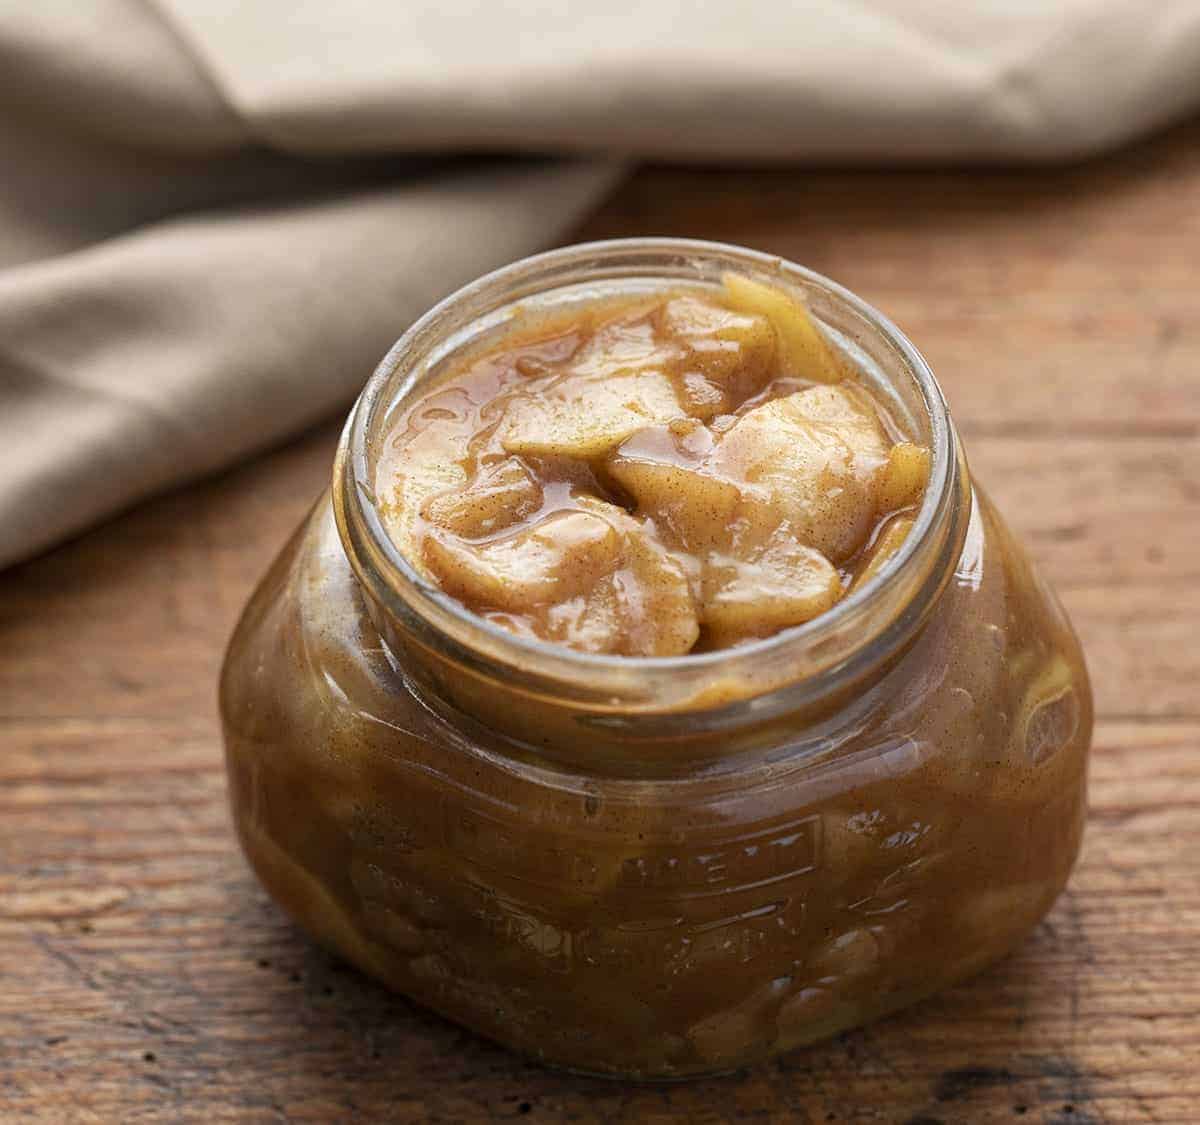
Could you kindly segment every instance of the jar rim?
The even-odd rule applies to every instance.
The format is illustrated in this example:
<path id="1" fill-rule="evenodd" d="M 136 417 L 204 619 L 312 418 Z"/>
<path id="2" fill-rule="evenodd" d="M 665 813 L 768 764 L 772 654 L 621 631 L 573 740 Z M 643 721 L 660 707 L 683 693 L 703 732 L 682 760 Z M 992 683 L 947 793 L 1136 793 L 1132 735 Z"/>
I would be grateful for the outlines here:
<path id="1" fill-rule="evenodd" d="M 410 326 L 375 369 L 346 421 L 334 466 L 333 499 L 342 544 L 360 581 L 375 602 L 427 646 L 477 668 L 482 661 L 506 684 L 515 678 L 544 692 L 577 690 L 592 699 L 629 702 L 630 693 L 647 700 L 661 696 L 688 698 L 687 692 L 653 690 L 675 677 L 694 680 L 737 664 L 770 664 L 831 648 L 840 659 L 798 661 L 814 673 L 849 674 L 868 657 L 878 660 L 905 644 L 926 617 L 949 577 L 948 560 L 957 558 L 966 526 L 958 502 L 965 475 L 960 446 L 941 390 L 925 358 L 897 326 L 850 290 L 814 271 L 768 253 L 724 243 L 674 238 L 629 238 L 575 244 L 528 257 L 488 273 L 446 297 Z M 592 268 L 596 275 L 615 280 L 652 276 L 647 263 L 660 259 L 686 267 L 701 262 L 768 274 L 822 295 L 856 315 L 893 350 L 916 386 L 928 420 L 932 459 L 929 481 L 913 527 L 899 551 L 863 586 L 808 622 L 729 649 L 667 657 L 597 654 L 518 635 L 478 616 L 420 575 L 389 535 L 378 509 L 371 457 L 377 429 L 398 403 L 392 383 L 406 365 L 412 369 L 428 339 L 445 339 L 459 318 L 464 326 L 476 318 L 469 313 L 500 297 L 497 307 L 563 286 L 572 269 Z M 886 628 L 865 629 L 850 653 L 824 642 L 881 614 L 888 618 Z M 927 581 L 909 583 L 908 597 L 896 598 L 897 577 L 913 571 L 924 558 Z M 667 275 L 679 284 L 687 284 L 687 275 Z M 403 391 L 408 394 L 421 379 L 415 377 Z"/>

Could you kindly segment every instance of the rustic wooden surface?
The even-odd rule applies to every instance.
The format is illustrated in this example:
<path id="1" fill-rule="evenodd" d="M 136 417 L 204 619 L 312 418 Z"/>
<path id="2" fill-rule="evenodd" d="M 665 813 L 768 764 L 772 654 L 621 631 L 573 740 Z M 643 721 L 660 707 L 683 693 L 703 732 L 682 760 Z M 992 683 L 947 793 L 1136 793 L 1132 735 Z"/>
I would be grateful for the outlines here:
<path id="1" fill-rule="evenodd" d="M 890 313 L 929 355 L 965 434 L 974 468 L 1030 543 L 1073 614 L 1092 664 L 1099 711 L 1087 842 L 1080 867 L 1047 921 L 1013 957 L 973 982 L 896 1017 L 740 1077 L 664 1088 L 584 1081 L 539 1069 L 416 1009 L 316 950 L 265 897 L 242 862 L 229 828 L 213 691 L 223 643 L 252 584 L 328 475 L 333 425 L 253 464 L 145 507 L 0 578 L 0 1120 L 75 1121 L 624 1121 L 1135 1122 L 1200 1122 L 1200 128 L 1187 127 L 1113 158 L 1068 170 L 888 173 L 642 171 L 576 234 L 583 238 L 658 233 L 717 238 L 769 249 L 833 275 Z"/>

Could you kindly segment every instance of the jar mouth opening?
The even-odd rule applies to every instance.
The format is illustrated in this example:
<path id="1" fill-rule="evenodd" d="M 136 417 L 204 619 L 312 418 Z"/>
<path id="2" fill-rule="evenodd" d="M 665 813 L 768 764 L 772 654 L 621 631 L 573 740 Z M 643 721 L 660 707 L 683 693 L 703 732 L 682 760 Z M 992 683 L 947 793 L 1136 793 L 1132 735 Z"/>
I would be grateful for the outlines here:
<path id="1" fill-rule="evenodd" d="M 903 601 L 894 595 L 897 576 L 913 571 L 922 557 L 946 556 L 949 515 L 960 485 L 960 452 L 943 394 L 927 362 L 898 326 L 851 291 L 811 270 L 767 253 L 712 241 L 648 237 L 583 243 L 533 256 L 497 269 L 449 295 L 406 330 L 369 378 L 345 425 L 334 468 L 333 502 L 344 547 L 361 582 L 381 607 L 408 629 L 433 633 L 423 638 L 433 647 L 477 665 L 481 657 L 525 678 L 583 683 L 595 697 L 628 695 L 631 682 L 726 670 L 730 664 L 776 664 L 785 653 L 793 659 L 807 650 L 815 656 L 824 641 L 890 608 L 882 604 Z M 744 270 L 802 290 L 862 323 L 897 360 L 916 392 L 918 419 L 933 456 L 927 487 L 912 530 L 881 571 L 834 606 L 810 621 L 731 648 L 668 657 L 601 655 L 518 635 L 484 620 L 430 582 L 404 556 L 383 523 L 374 476 L 376 446 L 399 403 L 423 382 L 430 349 L 491 312 L 569 286 L 583 278 L 619 283 L 654 277 L 677 286 L 711 281 L 713 270 Z M 861 640 L 879 647 L 886 629 L 867 630 Z M 914 617 L 891 603 L 891 618 Z M 812 672 L 827 670 L 828 660 L 811 661 Z M 900 620 L 890 620 L 893 634 L 907 631 Z M 826 330 L 830 328 L 818 309 L 813 311 Z M 905 636 L 893 635 L 889 640 L 903 644 Z"/>

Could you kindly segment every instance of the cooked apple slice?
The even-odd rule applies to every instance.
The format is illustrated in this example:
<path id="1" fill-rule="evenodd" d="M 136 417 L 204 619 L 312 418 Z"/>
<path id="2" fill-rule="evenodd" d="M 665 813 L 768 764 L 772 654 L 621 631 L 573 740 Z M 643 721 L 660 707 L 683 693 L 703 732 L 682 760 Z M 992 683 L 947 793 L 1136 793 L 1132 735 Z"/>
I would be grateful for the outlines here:
<path id="1" fill-rule="evenodd" d="M 392 488 L 380 510 L 394 542 L 403 555 L 419 569 L 424 569 L 416 541 L 418 520 L 422 506 L 435 495 L 462 488 L 468 476 L 461 462 L 467 453 L 468 436 L 457 427 L 433 425 L 415 433 L 404 443 L 403 456 L 392 457 Z"/>
<path id="2" fill-rule="evenodd" d="M 748 638 L 766 635 L 808 621 L 835 605 L 843 593 L 839 573 L 819 551 L 793 540 L 786 532 L 780 532 L 751 559 L 719 554 L 710 555 L 704 570 L 700 616 L 714 643 L 723 646 Z"/>
<path id="3" fill-rule="evenodd" d="M 636 431 L 686 414 L 672 380 L 662 371 L 647 371 L 602 377 L 566 375 L 529 393 L 513 397 L 501 425 L 501 442 L 506 452 L 529 456 L 561 456 L 592 460 L 605 455 Z"/>
<path id="4" fill-rule="evenodd" d="M 859 570 L 850 587 L 851 591 L 856 590 L 876 576 L 883 567 L 896 553 L 904 543 L 915 522 L 911 517 L 901 516 L 890 520 L 879 534 L 864 564 Z"/>
<path id="5" fill-rule="evenodd" d="M 685 379 L 708 389 L 711 400 L 714 391 L 721 396 L 720 411 L 731 409 L 760 390 L 769 378 L 776 345 L 776 333 L 765 316 L 727 308 L 696 296 L 683 295 L 667 301 L 661 312 L 662 331 L 683 345 L 687 353 L 684 363 Z M 709 400 L 704 400 L 700 408 L 688 411 L 697 417 L 708 417 L 720 410 L 709 411 Z"/>
<path id="6" fill-rule="evenodd" d="M 510 457 L 484 470 L 463 489 L 432 496 L 422 508 L 422 515 L 430 522 L 466 538 L 477 538 L 500 531 L 531 514 L 542 505 L 543 489 L 527 468 L 518 458 Z"/>
<path id="7" fill-rule="evenodd" d="M 682 353 L 680 346 L 657 331 L 654 312 L 652 308 L 612 319 L 599 325 L 571 360 L 569 367 L 574 374 L 586 378 L 605 378 L 648 371 L 661 371 L 678 361 Z"/>
<path id="8" fill-rule="evenodd" d="M 637 511 L 652 519 L 667 540 L 689 551 L 702 552 L 728 544 L 729 532 L 740 498 L 738 488 L 729 482 L 687 466 L 619 456 L 608 463 L 608 471 L 637 502 Z"/>
<path id="9" fill-rule="evenodd" d="M 867 537 L 876 516 L 880 471 L 887 460 L 888 444 L 871 406 L 850 388 L 824 386 L 810 388 L 747 411 L 723 436 L 709 460 L 709 469 L 719 478 L 740 483 L 745 498 L 741 510 L 764 539 L 786 524 L 795 540 L 814 548 L 835 563 L 851 556 Z"/>
<path id="10" fill-rule="evenodd" d="M 881 476 L 879 502 L 880 510 L 886 512 L 894 511 L 913 505 L 921 498 L 929 478 L 931 463 L 931 455 L 928 447 L 906 441 L 895 444 L 889 452 L 887 464 Z"/>
<path id="11" fill-rule="evenodd" d="M 588 459 L 600 458 L 639 428 L 687 415 L 677 387 L 668 372 L 682 354 L 679 345 L 659 337 L 649 311 L 634 318 L 624 317 L 600 325 L 559 376 L 540 380 L 510 396 L 499 429 L 501 445 L 509 453 L 539 457 L 560 456 Z"/>
<path id="12" fill-rule="evenodd" d="M 856 446 L 868 441 L 872 448 L 883 444 L 882 430 L 872 402 L 865 392 L 849 383 L 838 386 L 821 386 L 811 387 L 776 400 L 786 415 L 805 423 L 821 423 L 847 431 L 847 439 Z"/>
<path id="13" fill-rule="evenodd" d="M 843 378 L 843 371 L 836 355 L 817 327 L 803 302 L 790 292 L 735 273 L 726 273 L 722 279 L 728 303 L 737 311 L 765 316 L 773 326 L 779 338 L 779 355 L 785 374 L 800 376 L 818 382 L 837 383 Z"/>
<path id="14" fill-rule="evenodd" d="M 626 655 L 661 656 L 679 655 L 691 649 L 699 635 L 699 623 L 688 572 L 683 561 L 654 538 L 645 524 L 614 505 L 591 497 L 581 497 L 577 500 L 587 511 L 601 516 L 622 534 L 624 542 L 623 565 L 612 577 L 622 634 L 618 651 Z"/>
<path id="15" fill-rule="evenodd" d="M 474 545 L 439 529 L 432 529 L 424 539 L 424 560 L 446 592 L 475 608 L 483 607 L 518 612 L 531 607 L 569 599 L 586 591 L 616 568 L 621 556 L 621 537 L 605 519 L 583 512 L 573 511 L 557 514 L 505 538 L 482 546 Z"/>
<path id="16" fill-rule="evenodd" d="M 639 429 L 682 415 L 684 410 L 670 378 L 662 372 L 620 375 L 606 379 L 567 376 L 542 389 L 539 394 L 517 396 L 506 411 L 501 440 L 506 452 L 530 456 L 560 456 L 588 459 L 602 457 Z"/>
<path id="17" fill-rule="evenodd" d="M 621 607 L 610 575 L 597 584 L 585 595 L 579 595 L 547 607 L 530 623 L 530 632 L 541 639 L 563 644 L 580 651 L 598 653 L 614 653 L 620 651 L 622 639 L 622 624 Z"/>
<path id="18" fill-rule="evenodd" d="M 675 375 L 676 392 L 687 414 L 694 418 L 706 421 L 730 410 L 732 400 L 727 391 L 718 383 L 698 371 L 686 371 Z"/>
<path id="19" fill-rule="evenodd" d="M 580 510 L 560 512 L 500 540 L 479 546 L 436 527 L 424 539 L 424 561 L 444 591 L 480 613 L 516 616 L 517 621 L 498 620 L 516 630 L 589 651 L 642 655 L 673 655 L 688 651 L 696 640 L 699 628 L 687 573 L 681 561 L 652 539 L 643 525 L 615 506 L 591 497 L 579 497 Z"/>
<path id="20" fill-rule="evenodd" d="M 741 496 L 736 486 L 703 470 L 705 454 L 712 448 L 712 433 L 694 423 L 690 429 L 666 427 L 648 428 L 629 439 L 606 461 L 605 470 L 635 500 L 638 513 L 653 520 L 660 533 L 671 543 L 690 551 L 701 552 L 728 546 L 730 528 Z"/>

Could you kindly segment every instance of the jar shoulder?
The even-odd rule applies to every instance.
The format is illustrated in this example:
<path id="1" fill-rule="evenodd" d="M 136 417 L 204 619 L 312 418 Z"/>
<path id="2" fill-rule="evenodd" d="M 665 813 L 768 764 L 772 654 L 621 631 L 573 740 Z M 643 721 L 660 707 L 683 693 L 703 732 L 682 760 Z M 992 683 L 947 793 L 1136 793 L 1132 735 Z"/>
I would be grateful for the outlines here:
<path id="1" fill-rule="evenodd" d="M 221 675 L 220 705 L 227 738 L 231 735 L 264 745 L 286 743 L 290 752 L 303 757 L 314 746 L 337 757 L 337 747 L 370 744 L 375 726 L 392 735 L 407 731 L 417 738 L 435 737 L 434 728 L 444 728 L 414 697 L 372 622 L 340 542 L 328 493 L 322 496 L 264 576 L 250 598 L 227 648 Z"/>

